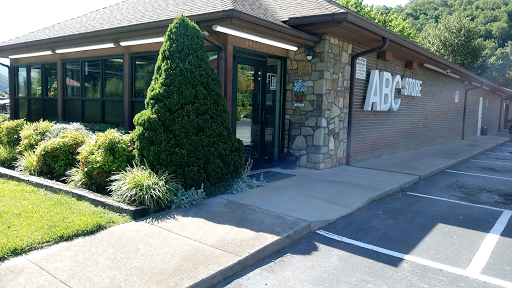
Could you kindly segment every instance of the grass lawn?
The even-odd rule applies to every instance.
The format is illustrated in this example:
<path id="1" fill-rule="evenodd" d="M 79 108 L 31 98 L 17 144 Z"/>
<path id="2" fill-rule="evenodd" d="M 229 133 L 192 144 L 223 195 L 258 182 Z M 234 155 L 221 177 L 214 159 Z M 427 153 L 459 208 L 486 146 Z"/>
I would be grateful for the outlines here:
<path id="1" fill-rule="evenodd" d="M 79 236 L 87 235 L 113 226 L 131 221 L 130 217 L 112 212 L 83 201 L 79 201 L 67 195 L 59 195 L 39 189 L 24 183 L 4 179 L 0 179 L 0 261 L 32 250 Z"/>

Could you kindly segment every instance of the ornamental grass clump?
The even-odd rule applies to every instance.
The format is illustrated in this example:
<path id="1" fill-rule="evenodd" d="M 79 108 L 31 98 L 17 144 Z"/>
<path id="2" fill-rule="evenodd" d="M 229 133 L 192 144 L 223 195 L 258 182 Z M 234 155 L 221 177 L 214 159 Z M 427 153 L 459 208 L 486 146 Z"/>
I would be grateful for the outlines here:
<path id="1" fill-rule="evenodd" d="M 243 143 L 233 135 L 225 98 L 221 91 L 220 80 L 209 63 L 200 29 L 183 15 L 181 15 L 170 25 L 160 52 L 151 84 L 149 88 L 144 110 L 135 116 L 134 121 L 136 128 L 134 132 L 135 151 L 138 158 L 145 161 L 153 171 L 167 171 L 178 178 L 186 190 L 203 184 L 207 195 L 223 192 L 233 184 L 234 180 L 240 177 L 243 166 Z"/>
<path id="2" fill-rule="evenodd" d="M 10 168 L 17 159 L 16 150 L 17 149 L 13 146 L 3 145 L 0 144 L 0 166 L 3 167 Z"/>
<path id="3" fill-rule="evenodd" d="M 116 200 L 126 204 L 139 205 L 143 205 L 148 207 L 152 210 L 166 207 L 170 205 L 173 199 L 174 193 L 181 188 L 173 177 L 164 172 L 157 174 L 152 171 L 145 166 L 134 164 L 134 167 L 128 167 L 123 171 L 111 177 L 110 179 L 112 183 L 108 188 L 111 192 L 111 196 Z"/>
<path id="4" fill-rule="evenodd" d="M 98 133 L 87 141 L 78 151 L 79 153 L 77 157 L 79 164 L 66 173 L 68 176 L 66 181 L 71 185 L 100 192 L 105 192 L 105 188 L 110 184 L 110 177 L 116 172 L 121 172 L 134 160 L 132 151 L 133 149 L 131 142 L 131 135 L 124 135 L 114 129 L 110 129 L 103 133 Z"/>

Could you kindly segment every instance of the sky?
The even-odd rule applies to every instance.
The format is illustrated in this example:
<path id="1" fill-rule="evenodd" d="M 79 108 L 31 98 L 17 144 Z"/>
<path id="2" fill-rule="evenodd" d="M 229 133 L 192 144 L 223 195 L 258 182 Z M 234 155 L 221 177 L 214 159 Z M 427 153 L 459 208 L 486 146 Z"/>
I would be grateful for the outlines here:
<path id="1" fill-rule="evenodd" d="M 2 29 L 0 29 L 0 42 L 6 41 L 23 35 L 87 13 L 123 1 L 121 0 L 47 0 L 43 1 L 39 0 L 29 0 L 19 1 L 5 1 L 1 4 L 3 13 L 0 17 L 0 22 Z M 393 7 L 400 4 L 404 5 L 410 0 L 364 0 L 363 3 L 370 5 L 384 5 Z M 0 58 L 0 63 L 9 64 L 9 60 Z"/>

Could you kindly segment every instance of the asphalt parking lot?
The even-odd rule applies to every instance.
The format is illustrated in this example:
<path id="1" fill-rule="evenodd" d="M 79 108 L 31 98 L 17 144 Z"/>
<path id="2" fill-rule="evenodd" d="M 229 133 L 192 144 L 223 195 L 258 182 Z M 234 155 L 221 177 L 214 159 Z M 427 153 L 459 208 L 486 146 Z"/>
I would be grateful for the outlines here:
<path id="1" fill-rule="evenodd" d="M 425 287 L 512 287 L 512 163 L 512 140 L 472 159 L 453 166 L 406 189 L 376 201 L 351 214 L 336 221 L 318 231 L 307 236 L 286 248 L 264 259 L 218 285 L 222 287 Z"/>

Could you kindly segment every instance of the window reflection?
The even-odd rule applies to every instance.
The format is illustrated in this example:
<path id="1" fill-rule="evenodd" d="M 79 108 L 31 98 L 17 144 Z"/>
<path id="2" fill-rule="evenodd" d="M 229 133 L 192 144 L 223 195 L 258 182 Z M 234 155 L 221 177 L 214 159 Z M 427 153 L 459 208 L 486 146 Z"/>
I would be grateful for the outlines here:
<path id="1" fill-rule="evenodd" d="M 66 92 L 65 96 L 68 97 L 80 97 L 80 79 L 81 75 L 80 68 L 80 62 L 76 61 L 78 62 L 70 62 L 66 63 Z"/>
<path id="2" fill-rule="evenodd" d="M 101 67 L 101 63 L 98 59 L 94 61 L 84 61 L 84 74 L 85 96 L 87 98 L 101 98 L 101 71 L 100 73 Z"/>
<path id="3" fill-rule="evenodd" d="M 56 62 L 51 64 L 46 64 L 44 65 L 45 69 L 46 72 L 45 72 L 47 80 L 47 97 L 57 97 L 58 90 L 57 81 L 57 66 Z"/>
<path id="4" fill-rule="evenodd" d="M 135 65 L 134 70 L 135 74 L 134 75 L 134 93 L 133 98 L 147 98 L 147 91 L 151 83 L 153 76 L 155 67 L 157 60 L 157 56 L 153 55 L 149 56 L 142 56 L 134 57 L 134 61 Z"/>
<path id="5" fill-rule="evenodd" d="M 30 70 L 31 78 L 31 97 L 42 97 L 42 93 L 41 72 L 41 67 L 39 66 L 32 66 Z"/>
<path id="6" fill-rule="evenodd" d="M 105 62 L 105 98 L 123 98 L 123 59 L 106 59 Z"/>
<path id="7" fill-rule="evenodd" d="M 18 83 L 17 84 L 17 96 L 20 97 L 26 97 L 27 95 L 27 88 L 26 86 L 27 82 L 26 77 L 27 79 L 27 68 L 23 67 L 18 67 L 16 72 L 17 72 Z"/>

